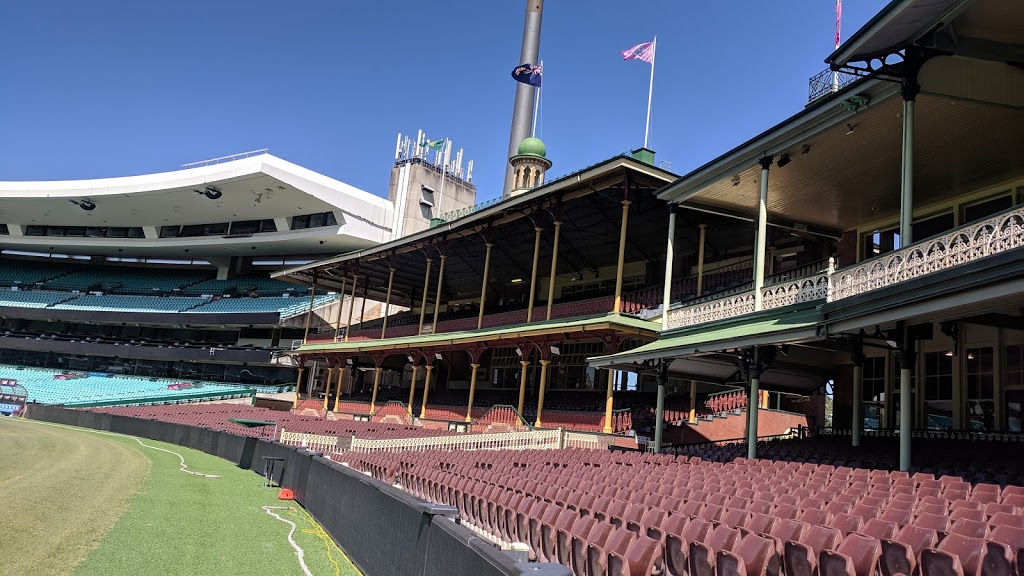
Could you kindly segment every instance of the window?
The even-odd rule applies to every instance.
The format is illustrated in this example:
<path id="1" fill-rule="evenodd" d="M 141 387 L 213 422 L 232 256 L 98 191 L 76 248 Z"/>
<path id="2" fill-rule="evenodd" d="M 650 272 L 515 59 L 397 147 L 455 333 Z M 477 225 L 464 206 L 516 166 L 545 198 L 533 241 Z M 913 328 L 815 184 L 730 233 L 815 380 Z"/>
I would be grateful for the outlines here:
<path id="1" fill-rule="evenodd" d="M 9 229 L 7 224 L 0 224 L 0 235 L 9 235 Z"/>
<path id="2" fill-rule="evenodd" d="M 1012 196 L 1007 194 L 993 198 L 982 200 L 972 204 L 965 205 L 963 209 L 964 223 L 968 223 L 983 219 L 994 214 L 1012 207 Z"/>
<path id="3" fill-rule="evenodd" d="M 994 356 L 992 347 L 984 348 L 971 348 L 967 350 L 966 365 L 966 409 L 970 430 L 982 430 L 989 431 L 994 430 L 994 404 L 993 400 L 994 386 Z"/>
<path id="4" fill-rule="evenodd" d="M 953 406 L 952 402 L 953 394 L 953 357 L 950 353 L 943 351 L 925 353 L 925 373 L 924 377 L 925 389 L 925 404 L 926 428 L 931 429 L 949 430 L 953 428 Z"/>
<path id="5" fill-rule="evenodd" d="M 47 226 L 32 225 L 28 225 L 25 229 L 25 236 L 45 236 L 47 233 Z"/>
<path id="6" fill-rule="evenodd" d="M 162 226 L 159 231 L 159 238 L 173 238 L 178 237 L 180 230 L 180 226 Z"/>
<path id="7" fill-rule="evenodd" d="M 864 429 L 879 429 L 883 427 L 885 394 L 885 376 L 886 360 L 885 356 L 865 358 L 863 363 L 862 378 L 863 424 Z"/>
<path id="8" fill-rule="evenodd" d="M 914 241 L 919 241 L 937 235 L 954 228 L 954 217 L 952 212 L 920 219 L 912 224 L 912 232 Z"/>
<path id="9" fill-rule="evenodd" d="M 434 207 L 434 191 L 426 186 L 421 186 L 421 197 L 419 203 L 422 205 L 429 207 Z"/>
<path id="10" fill-rule="evenodd" d="M 862 241 L 863 245 L 863 258 L 868 259 L 900 248 L 900 239 L 897 227 L 865 234 Z"/>

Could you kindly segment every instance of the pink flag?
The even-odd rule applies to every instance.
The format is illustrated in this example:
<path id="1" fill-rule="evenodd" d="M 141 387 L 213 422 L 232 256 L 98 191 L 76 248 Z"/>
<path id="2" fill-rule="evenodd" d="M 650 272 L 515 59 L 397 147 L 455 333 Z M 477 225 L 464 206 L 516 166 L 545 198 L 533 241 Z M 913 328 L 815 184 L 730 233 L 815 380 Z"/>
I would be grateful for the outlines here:
<path id="1" fill-rule="evenodd" d="M 621 51 L 624 60 L 629 60 L 638 59 L 648 63 L 652 63 L 654 58 L 654 47 L 653 42 L 646 42 L 635 46 L 627 50 Z"/>

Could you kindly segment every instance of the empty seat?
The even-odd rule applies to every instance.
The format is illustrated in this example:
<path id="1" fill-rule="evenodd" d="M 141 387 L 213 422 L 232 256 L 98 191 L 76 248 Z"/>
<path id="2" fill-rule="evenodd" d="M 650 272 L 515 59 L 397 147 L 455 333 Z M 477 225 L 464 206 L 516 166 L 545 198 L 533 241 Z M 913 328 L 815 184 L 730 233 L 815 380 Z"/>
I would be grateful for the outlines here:
<path id="1" fill-rule="evenodd" d="M 778 576 L 780 568 L 778 558 L 772 540 L 750 533 L 745 536 L 729 550 L 719 550 L 717 554 L 717 576 Z"/>
<path id="2" fill-rule="evenodd" d="M 740 535 L 737 529 L 724 525 L 716 526 L 704 541 L 690 542 L 689 576 L 713 576 L 717 559 L 717 553 L 721 551 L 731 551 L 739 540 Z"/>
<path id="3" fill-rule="evenodd" d="M 922 549 L 934 547 L 937 543 L 937 533 L 933 530 L 912 525 L 907 525 L 900 529 L 893 539 L 885 539 L 881 540 L 882 554 L 880 569 L 883 576 L 894 576 L 898 574 L 911 575 L 915 573 L 918 558 Z"/>
<path id="4" fill-rule="evenodd" d="M 950 534 L 935 548 L 922 549 L 920 560 L 922 573 L 927 576 L 950 574 L 962 574 L 966 576 L 991 576 L 1011 574 L 1012 560 L 1008 546 L 997 542 L 990 542 L 980 539 L 967 537 L 957 534 Z"/>
<path id="5" fill-rule="evenodd" d="M 693 518 L 687 522 L 682 531 L 678 533 L 671 532 L 666 534 L 665 564 L 665 571 L 670 576 L 681 576 L 687 573 L 689 569 L 689 557 L 690 543 L 705 540 L 711 531 L 711 523 L 699 518 Z"/>
<path id="6" fill-rule="evenodd" d="M 608 564 L 608 576 L 648 576 L 655 573 L 660 573 L 661 553 L 661 544 L 657 540 L 641 535 L 631 542 L 623 555 L 614 551 L 609 553 Z"/>
<path id="7" fill-rule="evenodd" d="M 874 576 L 881 553 L 881 545 L 877 539 L 858 534 L 849 534 L 835 550 L 822 550 L 819 556 L 819 572 L 821 576 Z"/>
<path id="8" fill-rule="evenodd" d="M 837 529 L 816 525 L 812 525 L 804 532 L 799 541 L 789 541 L 785 543 L 784 552 L 784 571 L 787 576 L 815 576 L 817 568 L 817 560 L 821 551 L 835 549 L 841 539 L 841 534 Z"/>

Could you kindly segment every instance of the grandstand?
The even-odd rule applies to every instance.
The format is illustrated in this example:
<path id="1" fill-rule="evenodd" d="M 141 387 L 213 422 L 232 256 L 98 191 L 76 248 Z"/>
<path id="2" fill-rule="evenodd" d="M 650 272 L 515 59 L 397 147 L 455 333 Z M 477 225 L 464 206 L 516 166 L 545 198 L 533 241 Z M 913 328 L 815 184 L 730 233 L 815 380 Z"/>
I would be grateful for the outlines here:
<path id="1" fill-rule="evenodd" d="M 26 391 L 28 402 L 82 407 L 110 405 L 191 402 L 202 400 L 219 400 L 245 398 L 252 398 L 256 390 L 250 387 L 226 385 L 219 383 L 152 378 L 143 378 L 103 373 L 66 372 L 0 364 L 0 379 L 14 380 Z"/>

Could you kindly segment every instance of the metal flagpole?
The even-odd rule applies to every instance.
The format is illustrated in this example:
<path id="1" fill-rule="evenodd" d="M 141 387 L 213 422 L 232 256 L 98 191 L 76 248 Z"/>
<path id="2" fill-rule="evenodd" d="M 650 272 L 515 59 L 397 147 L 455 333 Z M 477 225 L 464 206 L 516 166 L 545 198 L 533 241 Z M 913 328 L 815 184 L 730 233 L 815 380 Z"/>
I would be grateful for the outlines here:
<path id="1" fill-rule="evenodd" d="M 532 127 L 531 136 L 534 137 L 536 136 L 536 131 L 538 112 L 539 105 L 540 99 L 540 94 L 542 87 L 539 86 L 535 88 L 534 106 Z M 543 62 L 541 59 L 539 66 L 543 69 Z"/>
<path id="2" fill-rule="evenodd" d="M 648 148 L 648 144 L 650 121 L 654 74 L 654 69 L 656 54 L 656 42 L 657 38 L 655 35 L 652 45 L 651 71 L 650 78 L 649 93 L 647 111 L 647 116 L 645 129 L 644 148 Z"/>
<path id="3" fill-rule="evenodd" d="M 835 4 L 836 16 L 835 43 L 835 49 L 838 50 L 840 43 L 841 20 L 842 6 L 842 0 L 836 0 Z M 837 92 L 839 89 L 839 72 L 834 70 L 833 77 L 833 92 Z"/>

